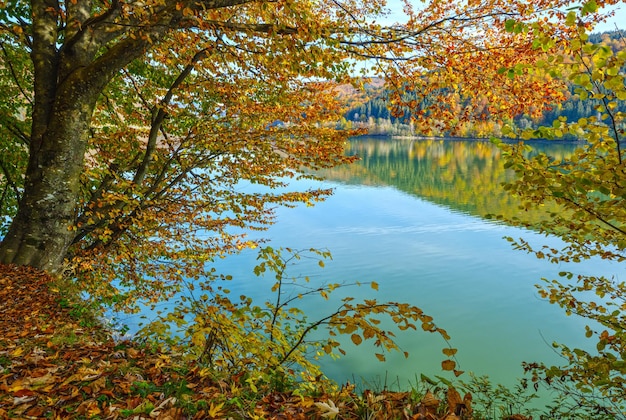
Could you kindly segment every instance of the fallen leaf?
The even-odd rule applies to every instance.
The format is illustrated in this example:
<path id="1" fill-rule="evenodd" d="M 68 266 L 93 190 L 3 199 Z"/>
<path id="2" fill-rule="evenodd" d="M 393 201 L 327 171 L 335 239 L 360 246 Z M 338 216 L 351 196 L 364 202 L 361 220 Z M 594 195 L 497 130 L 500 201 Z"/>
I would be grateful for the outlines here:
<path id="1" fill-rule="evenodd" d="M 13 401 L 13 405 L 15 406 L 31 402 L 37 399 L 37 397 L 35 396 L 30 395 L 28 396 L 14 397 Z"/>
<path id="2" fill-rule="evenodd" d="M 25 416 L 26 415 L 30 417 L 35 417 L 40 418 L 44 414 L 44 410 L 42 407 L 38 406 L 34 406 L 25 412 Z"/>
<path id="3" fill-rule="evenodd" d="M 322 411 L 323 414 L 321 416 L 326 418 L 333 419 L 339 414 L 339 409 L 337 408 L 335 404 L 332 400 L 328 400 L 328 403 L 319 402 L 315 403 L 315 406 Z"/>
<path id="4" fill-rule="evenodd" d="M 11 351 L 11 356 L 14 357 L 19 357 L 24 354 L 24 349 L 21 347 L 17 347 L 12 353 Z M 26 332 L 27 334 L 29 333 L 27 332 Z"/>

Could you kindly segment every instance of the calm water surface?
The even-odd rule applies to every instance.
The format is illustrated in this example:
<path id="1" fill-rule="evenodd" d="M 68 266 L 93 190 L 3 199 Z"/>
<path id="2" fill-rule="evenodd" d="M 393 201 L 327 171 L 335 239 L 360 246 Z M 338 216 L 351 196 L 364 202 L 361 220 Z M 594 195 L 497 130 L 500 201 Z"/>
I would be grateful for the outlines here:
<path id="1" fill-rule="evenodd" d="M 538 297 L 535 286 L 542 277 L 557 278 L 556 273 L 570 267 L 558 266 L 513 249 L 503 236 L 522 237 L 540 243 L 557 243 L 553 239 L 484 219 L 486 213 L 513 215 L 517 210 L 515 201 L 505 195 L 499 184 L 509 176 L 502 167 L 498 150 L 488 142 L 362 138 L 351 141 L 348 152 L 362 157 L 360 163 L 324 173 L 328 180 L 318 184 L 300 183 L 295 186 L 316 185 L 335 188 L 335 194 L 317 206 L 278 210 L 277 224 L 268 231 L 250 236 L 270 238 L 272 247 L 328 248 L 334 258 L 322 270 L 314 263 L 305 261 L 292 269 L 291 274 L 311 275 L 313 282 L 376 281 L 381 286 L 378 293 L 366 286 L 345 292 L 355 297 L 406 302 L 420 307 L 452 336 L 451 344 L 459 350 L 457 359 L 462 370 L 490 376 L 494 382 L 512 385 L 522 374 L 521 361 L 541 361 L 558 363 L 559 359 L 550 344 L 554 341 L 585 347 L 593 345 L 584 338 L 584 320 L 565 316 L 562 310 Z M 406 386 L 421 374 L 451 376 L 440 371 L 442 339 L 417 330 L 398 334 L 399 343 L 411 356 L 407 359 L 400 355 L 388 354 L 386 363 L 377 362 L 371 347 L 347 345 L 347 355 L 336 361 L 326 359 L 321 362 L 325 373 L 339 382 L 365 379 L 371 383 Z M 243 293 L 262 301 L 268 296 L 271 279 L 263 280 L 250 275 L 257 254 L 250 252 L 222 261 L 219 270 L 245 280 L 228 285 L 236 293 Z M 578 272 L 622 276 L 621 267 L 593 260 L 572 268 Z M 304 301 L 302 305 L 312 320 L 338 307 L 332 299 L 325 303 Z M 537 146 L 555 155 L 568 153 L 573 147 L 562 144 L 541 144 Z"/>

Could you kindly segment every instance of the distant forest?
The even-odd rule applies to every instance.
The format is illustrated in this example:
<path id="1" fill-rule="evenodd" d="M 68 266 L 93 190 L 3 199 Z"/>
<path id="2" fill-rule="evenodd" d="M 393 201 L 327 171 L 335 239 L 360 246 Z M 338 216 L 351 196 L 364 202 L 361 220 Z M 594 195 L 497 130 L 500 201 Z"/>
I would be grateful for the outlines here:
<path id="1" fill-rule="evenodd" d="M 411 124 L 410 111 L 405 108 L 403 117 L 399 118 L 393 117 L 387 105 L 385 92 L 379 81 L 365 87 L 366 100 L 353 100 L 354 104 L 345 114 L 340 124 L 343 128 L 367 128 L 369 135 L 380 135 L 403 136 L 419 135 Z M 581 101 L 576 93 L 575 88 L 571 85 L 567 100 L 560 104 L 552 104 L 549 111 L 545 111 L 541 118 L 531 118 L 526 115 L 518 115 L 508 123 L 524 129 L 548 125 L 560 117 L 565 117 L 569 121 L 576 121 L 581 118 L 592 116 L 596 113 L 595 108 L 600 104 L 598 100 L 587 100 Z M 500 127 L 499 123 L 492 121 L 480 121 L 464 127 L 456 134 L 465 137 L 488 137 L 494 135 L 499 135 Z M 590 34 L 589 41 L 595 44 L 602 43 L 610 47 L 616 52 L 626 48 L 626 30 Z M 618 106 L 617 111 L 626 112 L 626 102 L 621 101 Z M 444 136 L 450 134 L 445 132 L 435 132 L 434 135 Z"/>

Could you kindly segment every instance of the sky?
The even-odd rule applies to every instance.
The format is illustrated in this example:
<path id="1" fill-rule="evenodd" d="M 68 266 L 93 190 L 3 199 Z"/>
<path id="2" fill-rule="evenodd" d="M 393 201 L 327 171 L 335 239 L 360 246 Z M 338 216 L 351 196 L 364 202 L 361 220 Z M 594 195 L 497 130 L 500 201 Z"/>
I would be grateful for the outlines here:
<path id="1" fill-rule="evenodd" d="M 594 32 L 602 32 L 616 30 L 616 24 L 618 29 L 626 30 L 626 0 L 622 0 L 621 2 L 614 6 L 603 10 L 608 10 L 615 11 L 615 16 L 608 20 L 607 22 L 597 25 Z M 386 20 L 395 21 L 401 21 L 403 16 L 402 9 L 402 3 L 398 0 L 388 0 L 388 7 L 392 13 Z M 416 8 L 420 7 L 421 2 L 414 0 L 413 3 Z"/>
<path id="2" fill-rule="evenodd" d="M 616 24 L 618 29 L 625 30 L 626 28 L 626 0 L 613 7 L 607 10 L 615 10 L 615 16 L 605 23 L 601 24 L 596 27 L 595 32 L 611 31 L 616 29 Z"/>

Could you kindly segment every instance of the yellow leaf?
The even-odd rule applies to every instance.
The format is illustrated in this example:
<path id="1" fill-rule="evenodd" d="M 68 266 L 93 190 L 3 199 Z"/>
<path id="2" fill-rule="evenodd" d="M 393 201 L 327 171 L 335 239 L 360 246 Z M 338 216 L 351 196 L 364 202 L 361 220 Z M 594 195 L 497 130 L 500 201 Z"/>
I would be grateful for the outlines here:
<path id="1" fill-rule="evenodd" d="M 42 390 L 49 390 L 52 386 L 56 384 L 58 378 L 49 373 L 45 375 L 38 377 L 28 377 L 21 380 L 16 381 L 9 387 L 9 391 L 13 392 L 24 389 L 33 390 L 41 389 Z"/>
<path id="2" fill-rule="evenodd" d="M 12 357 L 18 357 L 24 354 L 24 349 L 21 347 L 19 347 L 15 349 L 11 354 Z"/>
<path id="3" fill-rule="evenodd" d="M 375 290 L 378 290 L 379 286 L 378 287 L 378 283 L 372 281 L 371 284 L 371 288 Z"/>
<path id="4" fill-rule="evenodd" d="M 352 341 L 355 345 L 359 345 L 362 343 L 362 339 L 360 335 L 356 334 L 352 334 L 351 337 Z"/>
<path id="5" fill-rule="evenodd" d="M 67 378 L 62 384 L 62 386 L 64 386 L 70 383 L 75 382 L 79 382 L 83 379 L 82 378 L 83 375 L 79 373 L 76 373 Z"/>
<path id="6" fill-rule="evenodd" d="M 209 416 L 214 418 L 218 416 L 221 411 L 222 408 L 224 404 L 223 402 L 216 405 L 215 405 L 212 403 L 211 403 L 208 414 L 209 414 Z"/>
<path id="7" fill-rule="evenodd" d="M 376 358 L 377 357 L 379 361 L 384 362 L 386 359 L 384 355 L 379 353 L 375 353 Z"/>
<path id="8" fill-rule="evenodd" d="M 457 349 L 451 348 L 446 348 L 442 349 L 443 354 L 450 357 L 456 354 L 457 353 Z"/>

